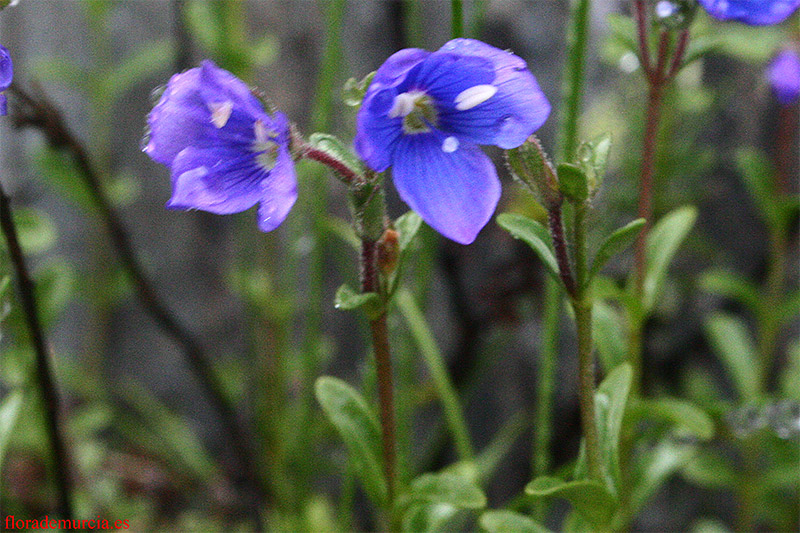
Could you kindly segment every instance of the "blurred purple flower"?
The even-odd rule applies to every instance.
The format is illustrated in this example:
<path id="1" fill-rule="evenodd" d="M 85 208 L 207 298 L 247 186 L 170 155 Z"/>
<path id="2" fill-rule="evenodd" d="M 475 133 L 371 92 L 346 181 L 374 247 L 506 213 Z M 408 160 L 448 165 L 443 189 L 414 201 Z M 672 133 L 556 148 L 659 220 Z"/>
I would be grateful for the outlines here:
<path id="1" fill-rule="evenodd" d="M 8 50 L 0 44 L 0 116 L 3 116 L 7 114 L 7 105 L 6 96 L 1 93 L 10 87 L 13 76 L 13 64 Z"/>
<path id="2" fill-rule="evenodd" d="M 768 78 L 773 91 L 777 99 L 781 104 L 790 105 L 796 102 L 800 96 L 800 57 L 796 51 L 788 49 L 779 53 L 770 64 L 768 68 Z"/>
<path id="3" fill-rule="evenodd" d="M 723 20 L 733 20 L 752 25 L 767 25 L 778 24 L 790 16 L 800 5 L 800 0 L 699 0 L 700 4 L 714 17 Z"/>
<path id="4" fill-rule="evenodd" d="M 524 61 L 514 54 L 472 39 L 454 39 L 434 53 L 419 49 L 405 49 L 394 54 L 380 67 L 367 91 L 357 118 L 356 152 L 374 170 L 381 173 L 391 166 L 395 185 L 404 201 L 431 226 L 446 237 L 463 244 L 470 244 L 491 217 L 499 200 L 501 189 L 494 164 L 476 145 L 494 145 L 507 149 L 519 146 L 544 123 L 550 113 L 550 105 Z"/>
<path id="5" fill-rule="evenodd" d="M 243 81 L 209 61 L 204 61 L 200 66 L 172 76 L 157 104 L 148 116 L 149 136 L 144 151 L 154 160 L 171 168 L 172 195 L 166 207 L 181 210 L 198 209 L 218 214 L 228 214 L 244 211 L 259 203 L 258 224 L 261 231 L 271 231 L 283 222 L 297 197 L 295 168 L 289 149 L 289 123 L 285 115 L 279 112 L 271 117 Z"/>

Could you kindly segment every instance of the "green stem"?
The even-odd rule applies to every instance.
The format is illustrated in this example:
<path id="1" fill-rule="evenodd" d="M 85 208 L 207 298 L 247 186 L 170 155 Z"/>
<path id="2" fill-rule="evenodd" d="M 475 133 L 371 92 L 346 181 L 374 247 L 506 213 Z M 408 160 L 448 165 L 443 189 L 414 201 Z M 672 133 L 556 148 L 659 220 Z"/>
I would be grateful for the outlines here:
<path id="1" fill-rule="evenodd" d="M 25 319 L 34 347 L 36 358 L 35 371 L 39 389 L 43 401 L 47 435 L 50 443 L 58 496 L 58 513 L 62 518 L 70 520 L 74 518 L 69 476 L 69 462 L 60 427 L 59 412 L 59 398 L 52 375 L 49 357 L 44 335 L 39 318 L 35 296 L 35 288 L 27 269 L 10 209 L 10 202 L 0 184 L 0 226 L 7 242 L 9 252 L 16 274 L 20 297 Z"/>
<path id="2" fill-rule="evenodd" d="M 451 37 L 452 39 L 463 37 L 463 7 L 462 0 L 451 0 Z"/>
<path id="3" fill-rule="evenodd" d="M 585 68 L 588 37 L 588 23 L 591 0 L 578 0 L 574 5 L 571 17 L 572 23 L 568 33 L 569 58 L 566 71 L 563 91 L 564 101 L 561 128 L 561 155 L 563 160 L 568 162 L 574 159 L 578 143 L 578 122 L 585 79 Z"/>
<path id="4" fill-rule="evenodd" d="M 572 299 L 578 336 L 579 376 L 579 392 L 581 416 L 589 469 L 589 474 L 592 479 L 601 480 L 601 463 L 598 433 L 595 416 L 595 380 L 592 335 L 592 303 L 586 287 L 587 267 L 587 245 L 586 240 L 588 204 L 575 204 L 573 234 L 577 293 Z"/>
<path id="5" fill-rule="evenodd" d="M 397 293 L 397 303 L 426 362 L 438 394 L 443 405 L 444 415 L 453 437 L 457 451 L 461 460 L 470 461 L 474 459 L 474 451 L 470 438 L 463 411 L 455 388 L 450 380 L 446 365 L 442 355 L 420 309 L 417 305 L 412 294 L 404 288 Z"/>

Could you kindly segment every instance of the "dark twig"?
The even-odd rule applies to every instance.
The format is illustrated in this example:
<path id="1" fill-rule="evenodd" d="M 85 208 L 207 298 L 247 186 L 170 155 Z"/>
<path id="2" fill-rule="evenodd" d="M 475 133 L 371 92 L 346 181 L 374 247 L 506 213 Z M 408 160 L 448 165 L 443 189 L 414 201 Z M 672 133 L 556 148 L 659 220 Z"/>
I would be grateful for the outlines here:
<path id="1" fill-rule="evenodd" d="M 190 368 L 219 417 L 224 427 L 237 462 L 234 478 L 235 483 L 244 496 L 244 501 L 254 520 L 260 525 L 259 510 L 259 500 L 265 495 L 255 471 L 255 463 L 248 448 L 245 434 L 238 424 L 235 413 L 225 399 L 221 385 L 195 336 L 184 327 L 160 299 L 135 255 L 130 239 L 102 187 L 100 175 L 95 169 L 84 147 L 67 126 L 59 111 L 39 89 L 35 97 L 25 92 L 17 85 L 12 85 L 10 91 L 24 104 L 23 111 L 13 114 L 14 125 L 19 128 L 32 127 L 41 131 L 53 148 L 65 150 L 72 155 L 94 203 L 109 232 L 110 237 L 123 268 L 133 284 L 137 297 L 144 308 L 158 326 L 181 347 Z"/>
<path id="2" fill-rule="evenodd" d="M 16 273 L 21 303 L 34 347 L 36 358 L 35 372 L 44 405 L 46 428 L 52 451 L 58 496 L 58 512 L 61 517 L 70 520 L 74 519 L 70 487 L 68 455 L 59 429 L 59 398 L 52 375 L 44 334 L 39 320 L 36 303 L 34 285 L 28 273 L 10 208 L 9 200 L 0 183 L 0 224 L 7 243 L 11 259 Z"/>

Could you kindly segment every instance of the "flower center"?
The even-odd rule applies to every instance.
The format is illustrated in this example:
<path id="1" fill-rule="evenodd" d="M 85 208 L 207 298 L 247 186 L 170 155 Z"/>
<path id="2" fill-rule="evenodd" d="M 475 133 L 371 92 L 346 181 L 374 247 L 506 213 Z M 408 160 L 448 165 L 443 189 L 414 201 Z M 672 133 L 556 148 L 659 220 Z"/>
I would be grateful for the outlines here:
<path id="1" fill-rule="evenodd" d="M 275 165 L 277 157 L 278 144 L 273 139 L 277 136 L 277 132 L 265 125 L 262 120 L 256 120 L 254 124 L 254 133 L 255 137 L 251 149 L 256 155 L 256 161 L 258 165 L 266 171 L 271 170 Z"/>
<path id="2" fill-rule="evenodd" d="M 436 127 L 438 123 L 438 113 L 436 109 L 432 98 L 421 91 L 412 91 L 399 94 L 395 97 L 392 107 L 387 114 L 389 118 L 403 117 L 403 133 L 410 134 L 424 133 L 431 131 L 431 126 Z"/>

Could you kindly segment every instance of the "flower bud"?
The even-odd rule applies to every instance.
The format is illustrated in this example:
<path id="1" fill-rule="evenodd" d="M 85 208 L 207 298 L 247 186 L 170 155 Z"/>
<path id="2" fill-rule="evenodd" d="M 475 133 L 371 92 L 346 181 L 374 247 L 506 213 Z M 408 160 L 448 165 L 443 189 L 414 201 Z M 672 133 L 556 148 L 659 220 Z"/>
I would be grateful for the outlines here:
<path id="1" fill-rule="evenodd" d="M 539 200 L 548 208 L 560 204 L 563 199 L 559 189 L 556 173 L 539 140 L 532 134 L 523 144 L 518 147 L 506 151 L 506 159 L 508 167 L 514 177 L 530 189 Z"/>

